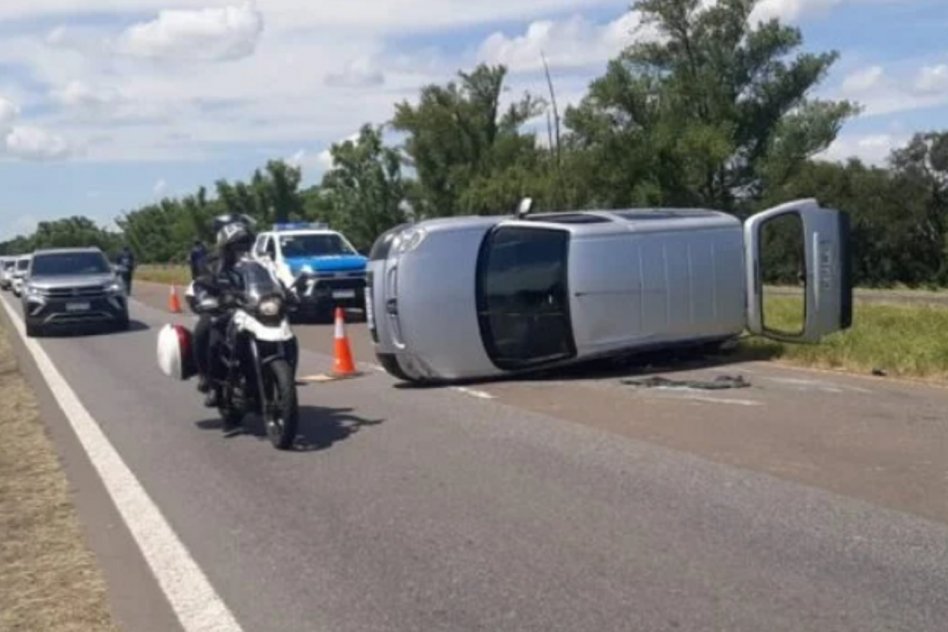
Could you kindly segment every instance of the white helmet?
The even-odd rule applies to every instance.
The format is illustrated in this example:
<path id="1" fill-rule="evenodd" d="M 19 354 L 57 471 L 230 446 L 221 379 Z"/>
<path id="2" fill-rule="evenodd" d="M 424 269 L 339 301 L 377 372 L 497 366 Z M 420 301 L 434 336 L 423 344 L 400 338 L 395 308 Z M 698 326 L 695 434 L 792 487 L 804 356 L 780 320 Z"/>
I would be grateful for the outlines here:
<path id="1" fill-rule="evenodd" d="M 196 375 L 197 371 L 193 353 L 192 334 L 188 329 L 180 325 L 169 325 L 164 326 L 159 332 L 157 344 L 157 359 L 160 370 L 166 376 L 179 381 L 185 381 Z"/>

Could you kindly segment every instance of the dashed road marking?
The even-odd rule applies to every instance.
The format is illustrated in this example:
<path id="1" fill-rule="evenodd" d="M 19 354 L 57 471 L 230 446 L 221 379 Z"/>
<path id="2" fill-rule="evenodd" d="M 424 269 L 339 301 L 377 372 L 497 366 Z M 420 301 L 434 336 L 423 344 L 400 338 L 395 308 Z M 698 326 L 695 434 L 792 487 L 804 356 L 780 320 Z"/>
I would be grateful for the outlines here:
<path id="1" fill-rule="evenodd" d="M 150 497 L 56 367 L 40 344 L 25 335 L 25 324 L 6 299 L 0 299 L 17 332 L 34 359 L 47 384 L 99 476 L 171 605 L 185 632 L 242 632 L 242 628 Z"/>
<path id="2" fill-rule="evenodd" d="M 453 387 L 453 390 L 479 399 L 487 400 L 491 400 L 495 399 L 495 396 L 491 394 L 484 391 L 477 390 L 466 387 Z"/>

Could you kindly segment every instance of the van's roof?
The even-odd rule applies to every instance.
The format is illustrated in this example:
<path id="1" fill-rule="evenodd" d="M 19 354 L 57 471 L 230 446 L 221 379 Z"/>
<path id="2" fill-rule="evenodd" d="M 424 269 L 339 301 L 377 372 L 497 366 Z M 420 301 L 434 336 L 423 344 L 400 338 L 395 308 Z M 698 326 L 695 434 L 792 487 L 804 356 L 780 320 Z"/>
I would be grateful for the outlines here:
<path id="1" fill-rule="evenodd" d="M 699 208 L 632 208 L 628 209 L 569 211 L 531 214 L 521 221 L 534 225 L 544 225 L 568 230 L 577 235 L 607 234 L 621 232 L 660 232 L 699 229 L 730 228 L 740 227 L 741 221 L 734 216 L 723 212 Z M 497 216 L 472 216 L 432 219 L 419 223 L 427 229 L 436 231 L 448 229 L 485 228 L 501 223 L 521 222 L 514 215 Z"/>

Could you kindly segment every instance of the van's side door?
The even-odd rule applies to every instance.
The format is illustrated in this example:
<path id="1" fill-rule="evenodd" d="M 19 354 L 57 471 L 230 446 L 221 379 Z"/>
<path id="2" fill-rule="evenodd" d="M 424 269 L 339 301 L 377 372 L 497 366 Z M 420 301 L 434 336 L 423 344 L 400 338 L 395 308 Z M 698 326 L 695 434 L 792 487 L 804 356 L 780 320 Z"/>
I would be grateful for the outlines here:
<path id="1" fill-rule="evenodd" d="M 744 231 L 746 254 L 747 322 L 749 330 L 753 333 L 788 342 L 818 342 L 826 335 L 852 327 L 852 290 L 849 239 L 849 216 L 845 213 L 821 207 L 815 199 L 804 199 L 784 204 L 753 216 L 746 221 Z M 793 298 L 793 289 L 785 287 L 775 298 L 765 300 L 765 286 L 798 285 L 798 298 Z"/>

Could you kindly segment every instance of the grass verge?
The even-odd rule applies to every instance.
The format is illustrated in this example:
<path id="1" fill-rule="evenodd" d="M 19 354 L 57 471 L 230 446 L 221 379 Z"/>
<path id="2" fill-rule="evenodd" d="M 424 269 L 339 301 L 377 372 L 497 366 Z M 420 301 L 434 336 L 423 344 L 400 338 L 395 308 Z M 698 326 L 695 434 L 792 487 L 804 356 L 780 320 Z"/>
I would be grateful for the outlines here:
<path id="1" fill-rule="evenodd" d="M 169 284 L 186 285 L 191 282 L 190 270 L 187 266 L 181 265 L 171 265 L 147 264 L 136 267 L 135 272 L 135 280 Z"/>
<path id="2" fill-rule="evenodd" d="M 948 380 L 948 309 L 936 306 L 863 303 L 855 304 L 854 323 L 852 329 L 828 337 L 819 345 L 784 344 L 761 338 L 747 338 L 742 343 L 743 354 L 785 361 L 802 366 L 845 370 L 860 373 L 881 369 L 893 376 Z M 800 300 L 787 297 L 768 297 L 766 306 L 769 321 L 777 325 L 799 322 Z"/>
<path id="3" fill-rule="evenodd" d="M 0 437 L 0 551 L 0 630 L 12 632 L 80 632 L 116 630 L 107 604 L 105 584 L 93 555 L 85 546 L 65 475 L 39 417 L 34 395 L 19 373 L 5 332 L 0 328 Z"/>

